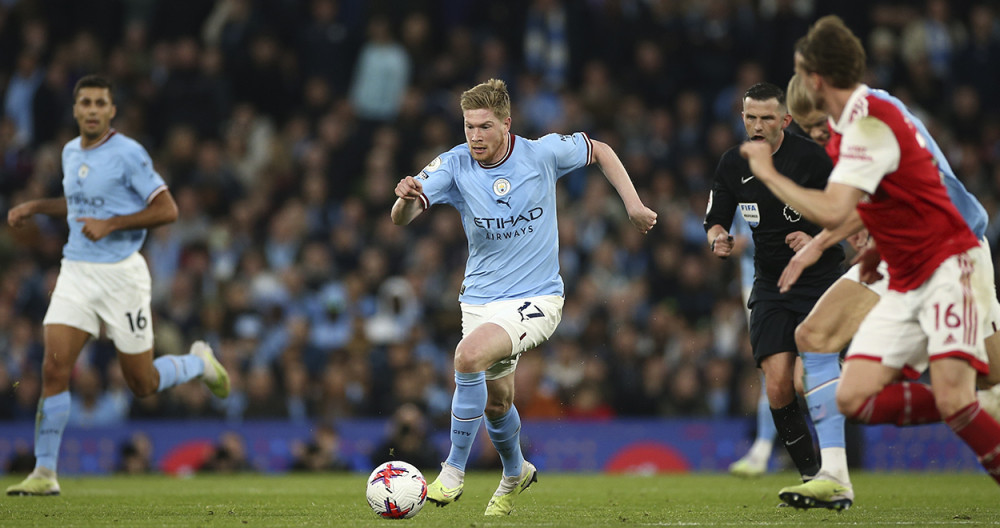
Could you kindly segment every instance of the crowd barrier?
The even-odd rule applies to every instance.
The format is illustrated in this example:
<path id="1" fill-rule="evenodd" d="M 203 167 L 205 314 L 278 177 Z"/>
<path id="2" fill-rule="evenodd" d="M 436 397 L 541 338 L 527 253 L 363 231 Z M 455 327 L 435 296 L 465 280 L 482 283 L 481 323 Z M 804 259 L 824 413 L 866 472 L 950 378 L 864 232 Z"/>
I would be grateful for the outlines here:
<path id="1" fill-rule="evenodd" d="M 724 471 L 732 461 L 744 454 L 752 439 L 751 420 L 618 419 L 601 421 L 523 421 L 522 441 L 526 454 L 541 470 L 569 472 L 632 472 L 643 473 Z M 120 426 L 91 428 L 67 428 L 63 439 L 59 468 L 60 474 L 101 474 L 113 472 L 119 467 L 121 446 L 136 432 L 143 432 L 151 439 L 153 468 L 159 471 L 181 474 L 197 471 L 223 434 L 231 431 L 244 437 L 250 467 L 263 472 L 283 472 L 291 468 L 295 443 L 310 441 L 313 426 L 273 420 L 230 424 L 219 421 L 134 421 Z M 861 467 L 876 471 L 981 471 L 973 453 L 943 424 L 904 428 L 880 426 L 861 427 Z M 351 469 L 365 473 L 371 470 L 370 454 L 388 436 L 387 422 L 376 419 L 338 421 L 342 457 Z M 35 425 L 30 423 L 0 423 L 0 464 L 12 459 L 18 451 L 30 453 Z M 441 453 L 447 453 L 448 439 L 446 430 L 433 433 L 431 438 Z M 477 445 L 489 441 L 484 429 L 477 437 Z"/>

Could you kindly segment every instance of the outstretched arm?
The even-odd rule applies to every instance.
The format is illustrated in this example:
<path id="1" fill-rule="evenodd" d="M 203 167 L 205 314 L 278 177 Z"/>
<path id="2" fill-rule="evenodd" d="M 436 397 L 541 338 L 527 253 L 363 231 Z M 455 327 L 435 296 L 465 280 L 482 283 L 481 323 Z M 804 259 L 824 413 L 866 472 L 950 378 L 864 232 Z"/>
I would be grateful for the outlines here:
<path id="1" fill-rule="evenodd" d="M 111 233 L 118 230 L 141 229 L 152 228 L 176 221 L 178 214 L 177 206 L 169 190 L 165 189 L 155 195 L 146 208 L 136 213 L 120 216 L 115 216 L 105 219 L 98 219 L 86 217 L 77 218 L 77 221 L 83 223 L 82 232 L 88 239 L 95 241 L 99 240 Z"/>
<path id="2" fill-rule="evenodd" d="M 752 142 L 748 141 L 741 146 L 740 151 L 741 155 L 748 160 L 751 171 L 778 198 L 801 213 L 805 218 L 824 228 L 836 228 L 846 221 L 865 192 L 857 188 L 835 182 L 829 182 L 824 190 L 802 187 L 776 170 L 772 161 L 770 147 L 764 142 Z"/>
<path id="3" fill-rule="evenodd" d="M 645 234 L 656 224 L 657 213 L 643 205 L 625 168 L 614 150 L 604 142 L 592 140 L 593 149 L 593 158 L 609 181 L 619 194 L 626 208 L 630 221 L 639 231 Z"/>
<path id="4" fill-rule="evenodd" d="M 391 210 L 391 217 L 394 224 L 399 225 L 406 225 L 422 213 L 424 209 L 423 201 L 420 198 L 422 194 L 422 185 L 419 180 L 411 176 L 405 176 L 397 185 L 395 189 L 395 194 L 398 197 Z"/>
<path id="5" fill-rule="evenodd" d="M 58 216 L 65 217 L 67 214 L 67 204 L 64 197 L 51 198 L 31 200 L 18 205 L 12 208 L 8 212 L 8 224 L 13 227 L 20 227 L 27 219 L 35 214 L 44 214 L 50 216 Z"/>

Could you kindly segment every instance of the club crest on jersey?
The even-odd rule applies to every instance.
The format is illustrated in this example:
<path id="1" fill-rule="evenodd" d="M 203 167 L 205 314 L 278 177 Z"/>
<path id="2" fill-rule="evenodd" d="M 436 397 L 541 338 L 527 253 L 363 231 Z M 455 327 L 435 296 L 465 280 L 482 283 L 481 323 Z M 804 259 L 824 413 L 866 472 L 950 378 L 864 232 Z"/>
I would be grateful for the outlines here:
<path id="1" fill-rule="evenodd" d="M 801 220 L 802 216 L 799 212 L 790 206 L 786 204 L 783 211 L 784 218 L 788 221 L 793 223 Z"/>
<path id="2" fill-rule="evenodd" d="M 81 165 L 78 170 L 78 176 L 80 179 L 84 179 L 88 176 L 89 172 L 89 167 L 85 164 L 81 164 Z"/>
<path id="3" fill-rule="evenodd" d="M 511 188 L 511 184 L 507 179 L 503 178 L 498 178 L 493 184 L 493 190 L 496 195 L 500 196 L 504 196 L 509 192 Z"/>
<path id="4" fill-rule="evenodd" d="M 757 203 L 739 203 L 739 210 L 742 216 L 751 227 L 757 227 L 760 222 L 760 212 Z"/>

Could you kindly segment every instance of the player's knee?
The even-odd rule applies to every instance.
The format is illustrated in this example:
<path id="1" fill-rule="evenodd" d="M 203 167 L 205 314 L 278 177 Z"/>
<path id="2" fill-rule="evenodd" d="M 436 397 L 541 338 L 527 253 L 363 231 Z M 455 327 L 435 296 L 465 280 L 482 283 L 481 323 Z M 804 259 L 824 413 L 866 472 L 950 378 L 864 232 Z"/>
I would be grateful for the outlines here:
<path id="1" fill-rule="evenodd" d="M 454 360 L 454 367 L 457 372 L 477 372 L 476 363 L 473 352 L 458 348 L 455 353 Z"/>
<path id="2" fill-rule="evenodd" d="M 807 320 L 797 326 L 795 330 L 795 340 L 798 350 L 809 352 L 825 352 L 827 344 L 829 340 L 829 336 L 816 327 Z"/>
<path id="3" fill-rule="evenodd" d="M 43 385 L 48 389 L 68 389 L 70 375 L 72 369 L 53 361 L 43 361 L 42 370 L 42 377 Z"/>
<path id="4" fill-rule="evenodd" d="M 483 365 L 483 356 L 482 351 L 478 350 L 474 347 L 466 345 L 461 341 L 455 350 L 454 365 L 456 372 L 477 372 L 485 370 L 488 365 Z"/>
<path id="5" fill-rule="evenodd" d="M 791 378 L 782 383 L 768 383 L 766 389 L 768 400 L 772 408 L 779 408 L 784 407 L 792 403 L 795 398 L 795 390 Z"/>

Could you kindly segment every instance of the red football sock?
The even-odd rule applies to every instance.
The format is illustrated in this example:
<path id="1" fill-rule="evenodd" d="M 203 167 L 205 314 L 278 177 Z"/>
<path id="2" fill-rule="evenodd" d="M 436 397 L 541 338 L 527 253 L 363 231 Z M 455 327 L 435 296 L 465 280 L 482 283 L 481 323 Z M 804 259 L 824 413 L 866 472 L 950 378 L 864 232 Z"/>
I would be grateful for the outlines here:
<path id="1" fill-rule="evenodd" d="M 1000 425 L 987 413 L 981 409 L 979 402 L 975 401 L 946 419 L 948 425 L 977 455 L 980 462 L 994 480 L 1000 485 Z"/>
<path id="2" fill-rule="evenodd" d="M 940 422 L 942 418 L 936 406 L 933 394 L 929 386 L 918 383 L 904 381 L 887 385 L 877 394 L 868 398 L 850 419 L 868 424 L 885 424 L 890 423 L 900 426 L 919 425 Z"/>

